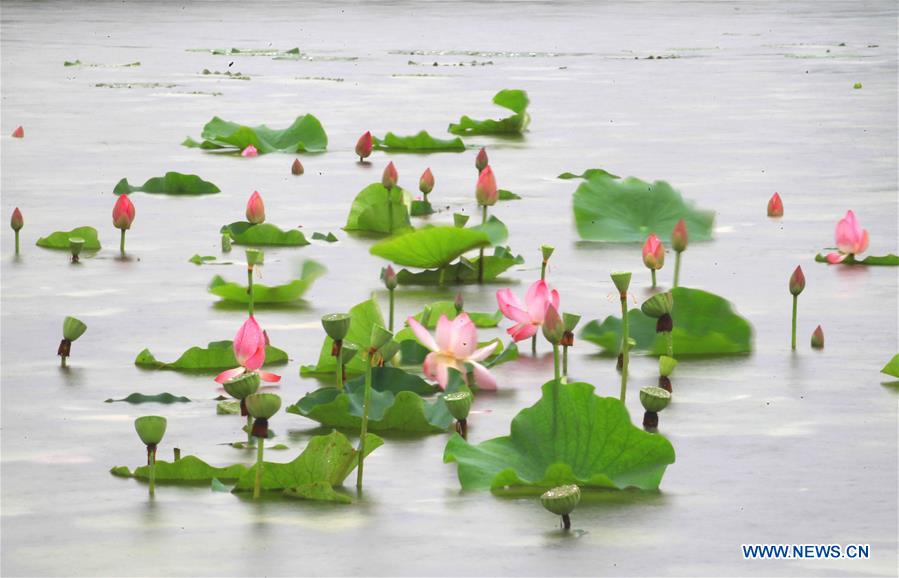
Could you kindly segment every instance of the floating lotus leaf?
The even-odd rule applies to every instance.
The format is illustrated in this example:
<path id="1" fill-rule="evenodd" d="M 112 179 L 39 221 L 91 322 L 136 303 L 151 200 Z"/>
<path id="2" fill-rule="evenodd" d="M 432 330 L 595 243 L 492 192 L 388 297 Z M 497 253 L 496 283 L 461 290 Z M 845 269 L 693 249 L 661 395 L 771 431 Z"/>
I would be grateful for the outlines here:
<path id="1" fill-rule="evenodd" d="M 663 180 L 650 183 L 632 177 L 622 180 L 606 175 L 596 174 L 580 184 L 574 194 L 574 212 L 577 231 L 582 239 L 592 241 L 617 242 L 643 242 L 652 232 L 665 241 L 669 241 L 674 227 L 680 219 L 685 219 L 691 242 L 711 239 L 714 220 L 714 212 L 697 209 L 692 203 L 683 199 L 680 193 Z"/>
<path id="2" fill-rule="evenodd" d="M 899 353 L 898 353 L 882 368 L 881 373 L 894 377 L 899 378 Z"/>
<path id="3" fill-rule="evenodd" d="M 372 140 L 373 148 L 390 152 L 418 152 L 422 153 L 441 152 L 461 152 L 465 151 L 465 146 L 460 138 L 446 139 L 436 139 L 423 130 L 415 135 L 409 136 L 398 136 L 391 132 L 386 133 L 383 139 L 373 136 Z"/>
<path id="4" fill-rule="evenodd" d="M 97 229 L 89 226 L 75 227 L 70 231 L 57 231 L 45 237 L 39 238 L 36 243 L 37 246 L 51 249 L 70 250 L 70 245 L 69 238 L 72 237 L 80 238 L 84 240 L 83 250 L 92 251 L 96 251 L 101 249 L 101 245 L 98 239 Z"/>
<path id="5" fill-rule="evenodd" d="M 514 89 L 508 89 L 498 92 L 493 98 L 493 103 L 499 106 L 510 110 L 516 114 L 499 120 L 475 120 L 467 116 L 462 116 L 459 122 L 449 125 L 448 132 L 459 135 L 518 135 L 523 133 L 529 123 L 530 117 L 526 111 L 529 104 L 529 99 L 526 91 Z"/>
<path id="6" fill-rule="evenodd" d="M 397 186 L 389 191 L 382 183 L 372 183 L 359 192 L 353 202 L 344 229 L 348 231 L 362 231 L 380 233 L 392 233 L 410 229 L 409 210 L 411 203 L 411 194 Z M 392 228 L 390 217 L 392 211 Z M 391 200 L 388 204 L 388 195 Z"/>
<path id="7" fill-rule="evenodd" d="M 311 260 L 304 261 L 300 278 L 286 284 L 270 286 L 254 282 L 253 288 L 254 304 L 267 304 L 284 303 L 299 300 L 319 277 L 323 276 L 327 270 L 323 265 Z M 240 303 L 249 303 L 248 286 L 226 281 L 220 276 L 214 276 L 208 288 L 209 292 L 214 294 L 225 300 Z"/>
<path id="8" fill-rule="evenodd" d="M 182 396 L 176 396 L 167 392 L 159 394 L 151 395 L 137 393 L 133 393 L 124 398 L 118 399 L 106 399 L 105 403 L 120 402 L 124 402 L 132 404 L 149 403 L 158 403 L 169 404 L 179 402 L 191 402 L 189 398 Z"/>
<path id="9" fill-rule="evenodd" d="M 366 350 L 370 347 L 372 328 L 376 325 L 384 326 L 385 324 L 380 308 L 375 300 L 369 299 L 352 307 L 349 312 L 351 321 L 349 331 L 344 341 L 352 342 L 362 350 Z M 331 338 L 326 335 L 317 364 L 313 366 L 308 365 L 301 367 L 301 376 L 305 377 L 312 376 L 333 378 L 336 371 L 336 361 L 331 353 L 333 345 Z M 366 361 L 363 355 L 355 355 L 346 365 L 347 375 L 364 373 Z"/>
<path id="10" fill-rule="evenodd" d="M 151 178 L 142 185 L 138 186 L 131 186 L 126 178 L 122 178 L 114 188 L 113 193 L 117 195 L 141 192 L 156 194 L 179 195 L 201 195 L 214 194 L 220 192 L 219 187 L 212 183 L 204 180 L 196 175 L 173 172 L 167 172 L 164 176 Z"/>
<path id="11" fill-rule="evenodd" d="M 212 466 L 198 457 L 189 455 L 173 462 L 169 462 L 157 459 L 155 476 L 156 482 L 188 483 L 205 482 L 210 483 L 212 479 L 227 480 L 236 480 L 246 473 L 247 467 L 241 464 L 236 464 L 221 468 Z M 110 471 L 115 475 L 125 477 L 131 477 L 145 480 L 149 480 L 149 466 L 144 465 L 134 469 L 133 472 L 123 465 L 115 467 Z"/>
<path id="12" fill-rule="evenodd" d="M 856 259 L 854 257 L 848 257 L 841 262 L 840 265 L 857 265 L 880 266 L 899 266 L 899 255 L 891 254 L 880 256 L 868 256 L 862 259 Z M 836 248 L 823 253 L 817 254 L 815 258 L 815 262 L 827 263 L 826 254 L 830 252 L 837 252 Z"/>
<path id="13" fill-rule="evenodd" d="M 507 247 L 495 247 L 493 255 L 485 255 L 484 274 L 484 281 L 489 282 L 497 279 L 500 275 L 513 266 L 524 263 L 523 257 L 513 255 Z M 471 284 L 478 283 L 478 265 L 479 257 L 469 260 L 463 258 L 458 262 L 447 267 L 444 276 L 444 284 Z M 396 274 L 399 285 L 438 285 L 440 280 L 440 272 L 436 270 L 428 270 L 416 273 L 403 269 Z"/>
<path id="14" fill-rule="evenodd" d="M 302 232 L 297 229 L 285 231 L 270 223 L 253 224 L 243 221 L 223 226 L 219 232 L 223 234 L 228 234 L 233 242 L 239 245 L 262 246 L 304 246 L 310 244 Z"/>
<path id="15" fill-rule="evenodd" d="M 735 354 L 749 353 L 752 349 L 752 328 L 748 321 L 735 312 L 727 300 L 717 295 L 697 289 L 679 287 L 671 290 L 674 303 L 672 311 L 674 357 Z M 640 309 L 634 308 L 628 312 L 629 336 L 637 342 L 633 349 L 646 351 L 652 355 L 661 355 L 667 353 L 667 341 L 664 335 L 657 334 L 655 328 L 657 320 L 646 315 Z M 609 315 L 602 323 L 594 320 L 587 324 L 581 334 L 582 338 L 598 345 L 608 352 L 617 354 L 621 340 L 621 318 Z"/>
<path id="16" fill-rule="evenodd" d="M 435 226 L 416 230 L 383 240 L 371 247 L 370 253 L 400 265 L 427 269 L 446 267 L 454 260 L 468 251 L 489 245 L 490 237 L 482 231 L 448 226 Z"/>
<path id="17" fill-rule="evenodd" d="M 585 383 L 557 384 L 549 382 L 543 386 L 541 399 L 532 407 L 522 410 L 512 421 L 510 435 L 471 445 L 457 434 L 452 435 L 445 449 L 444 462 L 458 462 L 458 477 L 464 490 L 499 490 L 509 487 L 532 487 L 538 491 L 566 484 L 576 484 L 582 487 L 623 489 L 633 487 L 645 490 L 657 489 L 668 465 L 675 462 L 675 452 L 669 441 L 661 435 L 648 433 L 633 425 L 626 407 L 616 398 L 596 396 L 592 385 Z"/>
<path id="18" fill-rule="evenodd" d="M 231 122 L 215 117 L 204 126 L 201 136 L 203 142 L 198 142 L 188 137 L 181 145 L 211 150 L 222 149 L 231 149 L 239 152 L 252 144 L 260 154 L 275 152 L 322 152 L 326 150 L 328 142 L 327 136 L 319 120 L 311 114 L 297 116 L 293 123 L 286 129 L 272 129 L 264 125 L 250 127 Z"/>
<path id="19" fill-rule="evenodd" d="M 457 315 L 454 302 L 452 301 L 438 301 L 430 304 L 431 313 L 426 326 L 430 329 L 436 328 L 437 323 L 441 315 L 446 315 L 449 320 L 455 319 Z M 500 310 L 495 311 L 497 312 L 491 313 L 464 311 L 478 328 L 491 328 L 496 327 L 503 316 Z M 421 322 L 424 313 L 423 309 L 422 311 L 413 316 L 417 321 Z M 399 333 L 396 339 L 399 340 Z"/>
<path id="20" fill-rule="evenodd" d="M 135 361 L 135 365 L 146 368 L 204 372 L 215 372 L 236 367 L 238 363 L 234 354 L 232 341 L 224 341 L 210 342 L 206 348 L 192 347 L 186 351 L 176 361 L 168 363 L 157 360 L 148 348 L 139 353 Z M 265 366 L 284 364 L 288 361 L 287 352 L 269 345 L 266 349 Z"/>
<path id="21" fill-rule="evenodd" d="M 503 189 L 498 189 L 498 199 L 501 201 L 519 200 L 523 198 L 522 197 L 510 191 Z"/>
<path id="22" fill-rule="evenodd" d="M 314 240 L 321 240 L 330 243 L 337 242 L 338 239 L 333 233 L 329 232 L 326 234 L 319 232 L 314 232 L 311 237 Z"/>
<path id="23" fill-rule="evenodd" d="M 618 180 L 620 177 L 609 172 L 603 169 L 595 168 L 585 170 L 585 171 L 580 174 L 576 174 L 569 172 L 561 173 L 557 178 L 566 180 L 577 179 L 583 179 L 588 180 L 596 176 L 603 176 Z"/>

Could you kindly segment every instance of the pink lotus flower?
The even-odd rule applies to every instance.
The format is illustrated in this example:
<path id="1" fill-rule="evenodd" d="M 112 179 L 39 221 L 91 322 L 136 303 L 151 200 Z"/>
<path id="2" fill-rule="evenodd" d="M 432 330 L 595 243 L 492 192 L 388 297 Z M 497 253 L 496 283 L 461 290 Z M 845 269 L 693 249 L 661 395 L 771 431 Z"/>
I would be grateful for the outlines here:
<path id="1" fill-rule="evenodd" d="M 215 382 L 222 383 L 248 372 L 257 372 L 261 380 L 268 382 L 280 382 L 280 376 L 259 370 L 265 361 L 265 348 L 267 344 L 267 336 L 258 324 L 254 317 L 250 316 L 244 323 L 237 333 L 233 342 L 233 348 L 239 367 L 224 371 L 215 378 Z"/>
<path id="2" fill-rule="evenodd" d="M 241 152 L 241 157 L 258 157 L 258 151 L 254 145 L 250 144 Z"/>
<path id="3" fill-rule="evenodd" d="M 427 356 L 423 365 L 423 371 L 426 377 L 436 381 L 442 389 L 445 389 L 449 380 L 449 368 L 456 369 L 467 380 L 467 363 L 473 367 L 475 382 L 479 388 L 492 390 L 496 389 L 496 381 L 487 369 L 478 362 L 487 358 L 499 344 L 495 342 L 477 350 L 477 333 L 475 325 L 465 313 L 461 313 L 452 322 L 443 314 L 437 322 L 436 341 L 424 326 L 412 317 L 407 320 L 415 335 L 422 345 L 431 351 Z"/>
<path id="4" fill-rule="evenodd" d="M 767 216 L 772 217 L 782 217 L 784 213 L 784 209 L 783 204 L 781 198 L 776 191 L 769 200 L 767 207 Z"/>
<path id="5" fill-rule="evenodd" d="M 490 206 L 495 205 L 498 199 L 498 191 L 495 177 L 491 168 L 488 164 L 480 173 L 477 181 L 476 190 L 476 196 L 478 204 L 482 206 Z"/>
<path id="6" fill-rule="evenodd" d="M 558 292 L 550 289 L 547 283 L 543 280 L 538 280 L 530 286 L 525 297 L 525 306 L 523 306 L 516 296 L 507 288 L 497 291 L 496 296 L 499 307 L 504 316 L 517 323 L 512 327 L 506 330 L 514 341 L 518 342 L 534 336 L 545 320 L 547 309 L 551 305 L 558 311 L 560 299 Z"/>
<path id="7" fill-rule="evenodd" d="M 397 185 L 398 177 L 398 173 L 396 168 L 392 160 L 385 168 L 382 175 L 382 185 L 389 190 L 390 190 Z"/>
<path id="8" fill-rule="evenodd" d="M 435 182 L 435 180 L 430 168 L 427 168 L 423 173 L 420 178 L 419 187 L 420 191 L 425 195 L 429 194 L 433 189 Z"/>
<path id="9" fill-rule="evenodd" d="M 134 205 L 130 200 L 127 195 L 120 195 L 115 203 L 112 214 L 113 223 L 116 228 L 123 230 L 129 230 L 133 221 L 136 213 Z"/>
<path id="10" fill-rule="evenodd" d="M 265 222 L 265 210 L 263 200 L 258 191 L 254 191 L 248 201 L 246 208 L 246 217 L 248 222 L 252 224 L 259 224 Z"/>
<path id="11" fill-rule="evenodd" d="M 18 231 L 23 228 L 24 223 L 23 216 L 19 208 L 16 207 L 13 212 L 11 218 L 10 225 L 13 230 Z"/>
<path id="12" fill-rule="evenodd" d="M 484 168 L 488 166 L 489 162 L 488 156 L 486 152 L 485 148 L 481 148 L 479 152 L 476 157 L 476 169 L 480 172 L 484 170 Z"/>
<path id="13" fill-rule="evenodd" d="M 650 269 L 656 270 L 661 269 L 664 263 L 664 246 L 658 237 L 654 234 L 650 234 L 647 238 L 642 249 L 643 261 L 646 266 Z"/>
<path id="14" fill-rule="evenodd" d="M 844 218 L 839 221 L 836 227 L 835 236 L 836 243 L 839 253 L 831 253 L 827 255 L 827 261 L 832 264 L 836 264 L 842 262 L 846 257 L 862 253 L 867 249 L 869 242 L 869 234 L 867 230 L 860 227 L 852 210 L 848 210 Z"/>
<path id="15" fill-rule="evenodd" d="M 13 132 L 11 135 L 14 138 L 24 138 L 24 129 L 22 126 L 18 126 Z"/>
<path id="16" fill-rule="evenodd" d="M 355 154 L 359 157 L 361 162 L 366 158 L 371 155 L 373 145 L 371 131 L 366 131 L 358 140 L 355 149 Z"/>

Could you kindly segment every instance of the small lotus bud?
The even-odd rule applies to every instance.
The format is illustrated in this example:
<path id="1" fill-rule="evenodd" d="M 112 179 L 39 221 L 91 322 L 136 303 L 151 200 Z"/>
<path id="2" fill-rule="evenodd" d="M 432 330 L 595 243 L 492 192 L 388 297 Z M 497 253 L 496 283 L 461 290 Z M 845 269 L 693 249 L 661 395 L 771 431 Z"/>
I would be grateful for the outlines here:
<path id="1" fill-rule="evenodd" d="M 321 319 L 322 325 L 328 336 L 334 341 L 343 341 L 346 337 L 350 327 L 351 319 L 350 315 L 343 313 L 333 313 L 324 315 Z"/>
<path id="2" fill-rule="evenodd" d="M 671 357 L 662 355 L 659 359 L 659 372 L 661 376 L 665 377 L 669 377 L 677 365 L 678 364 L 677 360 Z"/>
<path id="3" fill-rule="evenodd" d="M 671 393 L 660 387 L 645 387 L 640 389 L 640 401 L 646 411 L 658 413 L 667 407 L 671 400 Z"/>
<path id="4" fill-rule="evenodd" d="M 551 489 L 541 495 L 541 502 L 545 509 L 556 515 L 563 516 L 568 516 L 576 508 L 580 501 L 581 495 L 580 488 L 576 485 L 572 484 Z"/>
<path id="5" fill-rule="evenodd" d="M 485 148 L 481 148 L 476 157 L 475 165 L 479 173 L 485 169 L 489 165 L 489 160 Z"/>
<path id="6" fill-rule="evenodd" d="M 684 219 L 680 219 L 675 226 L 672 233 L 672 248 L 677 252 L 681 252 L 687 249 L 688 243 L 688 234 L 686 224 Z"/>
<path id="7" fill-rule="evenodd" d="M 381 270 L 381 279 L 384 283 L 385 287 L 390 291 L 392 291 L 396 288 L 398 284 L 397 277 L 396 273 L 391 264 L 386 267 Z"/>
<path id="8" fill-rule="evenodd" d="M 11 136 L 14 138 L 24 138 L 25 132 L 24 134 L 24 129 L 22 126 L 18 126 L 13 132 Z"/>
<path id="9" fill-rule="evenodd" d="M 382 175 L 382 185 L 389 190 L 390 190 L 397 185 L 398 178 L 398 174 L 395 166 L 392 160 L 385 168 Z"/>
<path id="10" fill-rule="evenodd" d="M 548 262 L 554 251 L 554 247 L 546 245 L 540 247 L 544 263 Z"/>
<path id="11" fill-rule="evenodd" d="M 801 269 L 801 266 L 797 266 L 790 278 L 789 283 L 789 291 L 794 296 L 798 296 L 804 290 L 806 282 L 805 277 Z"/>
<path id="12" fill-rule="evenodd" d="M 85 243 L 84 239 L 80 237 L 71 237 L 68 239 L 69 243 L 69 247 L 72 257 L 72 262 L 77 262 L 80 254 L 82 250 Z"/>
<path id="13" fill-rule="evenodd" d="M 241 152 L 241 156 L 246 158 L 257 157 L 258 155 L 258 151 L 254 145 L 250 144 Z"/>
<path id="14" fill-rule="evenodd" d="M 358 156 L 361 162 L 371 155 L 373 145 L 371 131 L 366 131 L 358 140 L 355 149 L 356 156 Z"/>
<path id="15" fill-rule="evenodd" d="M 151 447 L 158 445 L 162 440 L 166 431 L 167 421 L 165 417 L 159 416 L 143 416 L 136 419 L 134 423 L 135 430 L 144 444 Z"/>
<path id="16" fill-rule="evenodd" d="M 611 275 L 612 280 L 622 297 L 623 299 L 628 290 L 632 275 L 631 272 L 613 272 Z"/>
<path id="17" fill-rule="evenodd" d="M 252 224 L 259 224 L 265 222 L 265 209 L 262 197 L 261 196 L 258 191 L 254 191 L 248 201 L 245 214 L 248 222 Z"/>
<path id="18" fill-rule="evenodd" d="M 18 207 L 13 211 L 10 223 L 12 229 L 17 232 L 23 228 L 24 223 L 22 213 Z"/>
<path id="19" fill-rule="evenodd" d="M 87 327 L 83 322 L 76 318 L 68 316 L 63 320 L 63 338 L 71 342 L 77 340 L 86 331 Z"/>
<path id="20" fill-rule="evenodd" d="M 776 191 L 769 200 L 767 207 L 767 217 L 782 217 L 784 212 L 783 204 L 781 198 Z"/>
<path id="21" fill-rule="evenodd" d="M 393 337 L 392 333 L 381 325 L 375 324 L 372 328 L 370 339 L 371 349 L 374 351 L 378 350 L 391 341 Z"/>
<path id="22" fill-rule="evenodd" d="M 120 195 L 115 203 L 112 214 L 114 227 L 123 230 L 129 230 L 135 217 L 135 208 L 133 204 L 130 200 L 127 195 Z"/>
<path id="23" fill-rule="evenodd" d="M 300 160 L 298 158 L 294 160 L 291 169 L 291 173 L 294 175 L 300 175 L 304 174 L 304 168 Z"/>
<path id="24" fill-rule="evenodd" d="M 252 268 L 257 265 L 263 265 L 264 261 L 264 253 L 262 250 L 254 249 L 246 249 L 246 257 L 248 266 Z"/>
<path id="25" fill-rule="evenodd" d="M 232 247 L 231 239 L 229 233 L 223 233 L 221 240 L 221 249 L 223 253 L 227 253 L 231 251 Z"/>
<path id="26" fill-rule="evenodd" d="M 471 216 L 465 214 L 459 213 L 454 213 L 453 215 L 454 221 L 454 225 L 459 228 L 464 228 Z"/>
<path id="27" fill-rule="evenodd" d="M 498 191 L 495 177 L 492 170 L 489 165 L 481 171 L 477 181 L 476 190 L 476 198 L 479 205 L 484 206 L 490 206 L 495 205 L 498 199 Z"/>
<path id="28" fill-rule="evenodd" d="M 564 334 L 564 326 L 557 310 L 551 303 L 547 308 L 542 327 L 542 331 L 545 338 L 551 343 L 555 345 L 559 344 Z"/>
<path id="29" fill-rule="evenodd" d="M 470 390 L 463 390 L 457 392 L 446 394 L 443 398 L 449 412 L 455 419 L 461 421 L 466 420 L 470 412 L 473 400 L 472 394 Z"/>
<path id="30" fill-rule="evenodd" d="M 280 396 L 270 393 L 255 393 L 246 397 L 246 405 L 249 413 L 253 418 L 270 419 L 280 408 L 282 402 Z"/>
<path id="31" fill-rule="evenodd" d="M 243 400 L 249 396 L 257 392 L 261 381 L 259 374 L 256 372 L 245 372 L 244 374 L 229 380 L 222 385 L 227 393 L 236 399 Z"/>
<path id="32" fill-rule="evenodd" d="M 662 268 L 664 263 L 664 247 L 662 243 L 655 234 L 650 234 L 647 238 L 642 248 L 643 262 L 647 268 L 657 270 Z"/>
<path id="33" fill-rule="evenodd" d="M 824 335 L 822 327 L 819 324 L 814 331 L 811 337 L 811 347 L 814 349 L 824 349 Z"/>
<path id="34" fill-rule="evenodd" d="M 463 296 L 460 291 L 456 296 L 454 302 L 454 307 L 457 315 L 463 311 L 464 305 L 464 300 Z"/>
<path id="35" fill-rule="evenodd" d="M 432 191 L 435 183 L 434 177 L 432 172 L 430 168 L 427 168 L 422 174 L 420 178 L 419 185 L 419 190 L 426 196 Z"/>
<path id="36" fill-rule="evenodd" d="M 658 319 L 670 314 L 673 308 L 673 294 L 669 292 L 655 294 L 645 301 L 641 306 L 641 311 L 647 316 Z"/>

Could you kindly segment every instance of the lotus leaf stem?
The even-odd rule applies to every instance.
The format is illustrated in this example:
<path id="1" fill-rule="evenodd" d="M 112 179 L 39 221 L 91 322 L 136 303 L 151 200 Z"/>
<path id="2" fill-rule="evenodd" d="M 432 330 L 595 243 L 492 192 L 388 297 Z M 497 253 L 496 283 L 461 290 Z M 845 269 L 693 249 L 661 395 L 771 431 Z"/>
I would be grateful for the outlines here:
<path id="1" fill-rule="evenodd" d="M 342 391 L 344 386 L 343 383 L 343 376 L 344 370 L 342 359 L 342 341 L 339 340 L 334 342 L 334 348 L 336 364 L 336 380 L 338 391 Z M 392 301 L 391 303 L 391 312 L 392 310 Z M 391 315 L 391 322 L 392 320 L 392 313 Z"/>
<path id="2" fill-rule="evenodd" d="M 15 254 L 19 256 L 19 246 L 20 248 L 19 239 L 19 231 L 15 229 Z"/>
<path id="3" fill-rule="evenodd" d="M 555 383 L 559 383 L 561 378 L 560 370 L 560 366 L 559 345 L 555 343 L 553 345 L 554 377 Z"/>
<path id="4" fill-rule="evenodd" d="M 478 283 L 482 285 L 484 278 L 484 249 L 482 246 L 479 250 L 478 273 Z M 482 205 L 482 225 L 486 224 L 487 220 L 487 215 L 488 209 L 487 205 Z"/>
<path id="5" fill-rule="evenodd" d="M 367 432 L 369 409 L 371 393 L 372 375 L 372 355 L 370 352 L 366 365 L 366 370 L 364 387 L 363 410 L 358 454 L 357 483 L 356 481 L 357 490 L 361 491 L 363 480 L 363 472 L 365 452 L 365 440 Z"/>
<path id="6" fill-rule="evenodd" d="M 120 240 L 120 252 L 123 257 L 125 254 L 125 237 L 126 229 L 122 229 L 121 231 Z"/>
<path id="7" fill-rule="evenodd" d="M 532 338 L 531 343 L 531 347 L 532 355 L 536 357 L 536 348 L 537 342 L 536 333 Z"/>
<path id="8" fill-rule="evenodd" d="M 392 188 L 387 189 L 387 196 L 388 218 L 388 233 L 392 234 L 394 229 L 394 222 L 392 208 Z"/>
<path id="9" fill-rule="evenodd" d="M 651 286 L 654 290 L 657 286 L 656 275 L 656 270 L 654 269 L 650 269 L 651 271 L 652 284 Z"/>
<path id="10" fill-rule="evenodd" d="M 626 393 L 628 372 L 629 352 L 629 335 L 628 324 L 627 297 L 626 293 L 621 293 L 622 325 L 622 342 L 621 346 L 622 360 L 621 376 L 620 397 L 620 402 L 625 403 L 626 399 Z M 655 270 L 653 270 L 653 280 L 655 277 Z"/>
<path id="11" fill-rule="evenodd" d="M 253 265 L 248 265 L 247 273 L 248 277 L 248 288 L 247 290 L 249 298 L 249 306 L 248 304 L 249 315 L 252 317 L 254 314 L 254 302 L 253 279 Z"/>
<path id="12" fill-rule="evenodd" d="M 247 424 L 246 428 L 247 432 L 247 449 L 253 448 L 254 442 L 252 432 L 252 428 L 253 420 L 252 416 L 247 415 Z"/>
<path id="13" fill-rule="evenodd" d="M 571 526 L 570 515 L 568 514 L 564 514 L 561 516 L 562 520 L 562 526 L 564 530 L 570 530 Z"/>
<path id="14" fill-rule="evenodd" d="M 264 439 L 260 438 L 257 445 L 257 459 L 253 497 L 254 499 L 258 499 L 260 496 L 263 469 L 264 465 L 263 457 L 264 451 Z"/>
<path id="15" fill-rule="evenodd" d="M 667 353 L 668 357 L 674 357 L 673 338 L 673 330 L 666 333 L 667 349 Z"/>
<path id="16" fill-rule="evenodd" d="M 442 287 L 444 284 L 445 277 L 446 267 L 442 267 L 439 269 L 438 282 L 438 286 Z"/>
<path id="17" fill-rule="evenodd" d="M 156 450 L 155 446 L 151 448 L 148 446 L 149 478 L 149 495 L 154 497 L 155 493 L 155 477 L 156 455 Z"/>
<path id="18" fill-rule="evenodd" d="M 393 332 L 394 328 L 394 318 L 395 300 L 394 289 L 389 289 L 389 312 L 388 327 L 389 331 Z"/>
<path id="19" fill-rule="evenodd" d="M 562 349 L 562 373 L 563 377 L 567 380 L 568 366 L 568 346 L 563 344 Z"/>

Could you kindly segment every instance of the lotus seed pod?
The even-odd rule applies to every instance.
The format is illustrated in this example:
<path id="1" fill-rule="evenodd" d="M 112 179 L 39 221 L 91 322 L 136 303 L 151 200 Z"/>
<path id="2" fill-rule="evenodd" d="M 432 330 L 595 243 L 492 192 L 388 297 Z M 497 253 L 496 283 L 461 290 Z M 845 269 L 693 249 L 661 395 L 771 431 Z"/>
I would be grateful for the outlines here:
<path id="1" fill-rule="evenodd" d="M 223 253 L 227 253 L 231 251 L 232 247 L 231 239 L 229 234 L 225 233 L 226 234 L 222 234 L 221 243 L 221 250 Z"/>
<path id="2" fill-rule="evenodd" d="M 135 429 L 141 440 L 146 446 L 154 446 L 160 443 L 164 436 L 166 430 L 167 422 L 166 418 L 159 416 L 144 416 L 136 419 L 134 423 Z"/>
<path id="3" fill-rule="evenodd" d="M 68 239 L 69 243 L 69 248 L 73 258 L 77 258 L 81 252 L 85 243 L 84 239 L 80 237 L 71 237 Z"/>
<path id="4" fill-rule="evenodd" d="M 571 332 L 575 329 L 579 322 L 582 316 L 568 313 L 563 313 L 562 317 L 564 329 L 567 332 Z"/>
<path id="5" fill-rule="evenodd" d="M 247 263 L 249 267 L 250 266 L 263 265 L 264 261 L 264 255 L 263 251 L 256 249 L 247 249 L 246 252 Z"/>
<path id="6" fill-rule="evenodd" d="M 457 420 L 466 420 L 470 412 L 473 401 L 472 391 L 466 390 L 456 392 L 447 394 L 443 398 L 451 415 Z"/>
<path id="7" fill-rule="evenodd" d="M 542 245 L 540 249 L 541 249 L 542 257 L 544 262 L 548 262 L 554 251 L 554 247 L 546 245 Z"/>
<path id="8" fill-rule="evenodd" d="M 454 225 L 459 228 L 464 228 L 471 216 L 465 214 L 459 213 L 454 213 L 453 215 L 454 221 Z"/>
<path id="9" fill-rule="evenodd" d="M 378 350 L 392 340 L 393 336 L 392 332 L 386 329 L 382 325 L 375 324 L 372 329 L 370 340 L 370 345 L 373 350 Z"/>
<path id="10" fill-rule="evenodd" d="M 321 319 L 322 325 L 328 336 L 334 341 L 343 341 L 348 333 L 350 325 L 351 319 L 350 315 L 342 313 L 325 314 Z"/>
<path id="11" fill-rule="evenodd" d="M 76 318 L 68 316 L 64 319 L 63 326 L 63 338 L 69 341 L 75 341 L 86 331 L 87 327 L 83 322 Z"/>
<path id="12" fill-rule="evenodd" d="M 397 341 L 391 339 L 386 344 L 379 348 L 378 352 L 382 357 L 385 363 L 393 359 L 393 358 L 399 351 L 401 347 Z"/>
<path id="13" fill-rule="evenodd" d="M 625 295 L 627 292 L 631 280 L 632 272 L 614 272 L 610 274 L 612 279 L 620 294 Z"/>
<path id="14" fill-rule="evenodd" d="M 248 396 L 245 401 L 248 411 L 252 417 L 259 419 L 270 419 L 280 408 L 282 403 L 280 396 L 270 393 L 255 393 Z"/>
<path id="15" fill-rule="evenodd" d="M 647 316 L 658 319 L 665 315 L 670 315 L 673 307 L 673 296 L 671 292 L 666 292 L 657 294 L 649 298 L 641 306 L 641 311 Z"/>
<path id="16" fill-rule="evenodd" d="M 581 495 L 580 488 L 573 484 L 557 487 L 549 490 L 541 495 L 541 504 L 549 511 L 560 516 L 564 516 L 568 515 L 576 508 L 580 501 Z"/>
<path id="17" fill-rule="evenodd" d="M 669 377 L 677 365 L 678 364 L 677 360 L 671 357 L 662 355 L 659 359 L 659 372 L 661 376 L 665 377 Z"/>
<path id="18" fill-rule="evenodd" d="M 342 345 L 340 354 L 341 356 L 341 362 L 344 366 L 352 360 L 359 351 L 358 347 L 354 344 L 345 341 Z"/>
<path id="19" fill-rule="evenodd" d="M 660 412 L 668 406 L 671 400 L 671 393 L 660 387 L 645 387 L 640 389 L 640 401 L 646 411 L 653 412 Z"/>
<path id="20" fill-rule="evenodd" d="M 260 376 L 255 372 L 247 372 L 242 375 L 227 381 L 223 384 L 225 391 L 235 399 L 242 400 L 257 392 L 261 381 Z"/>

